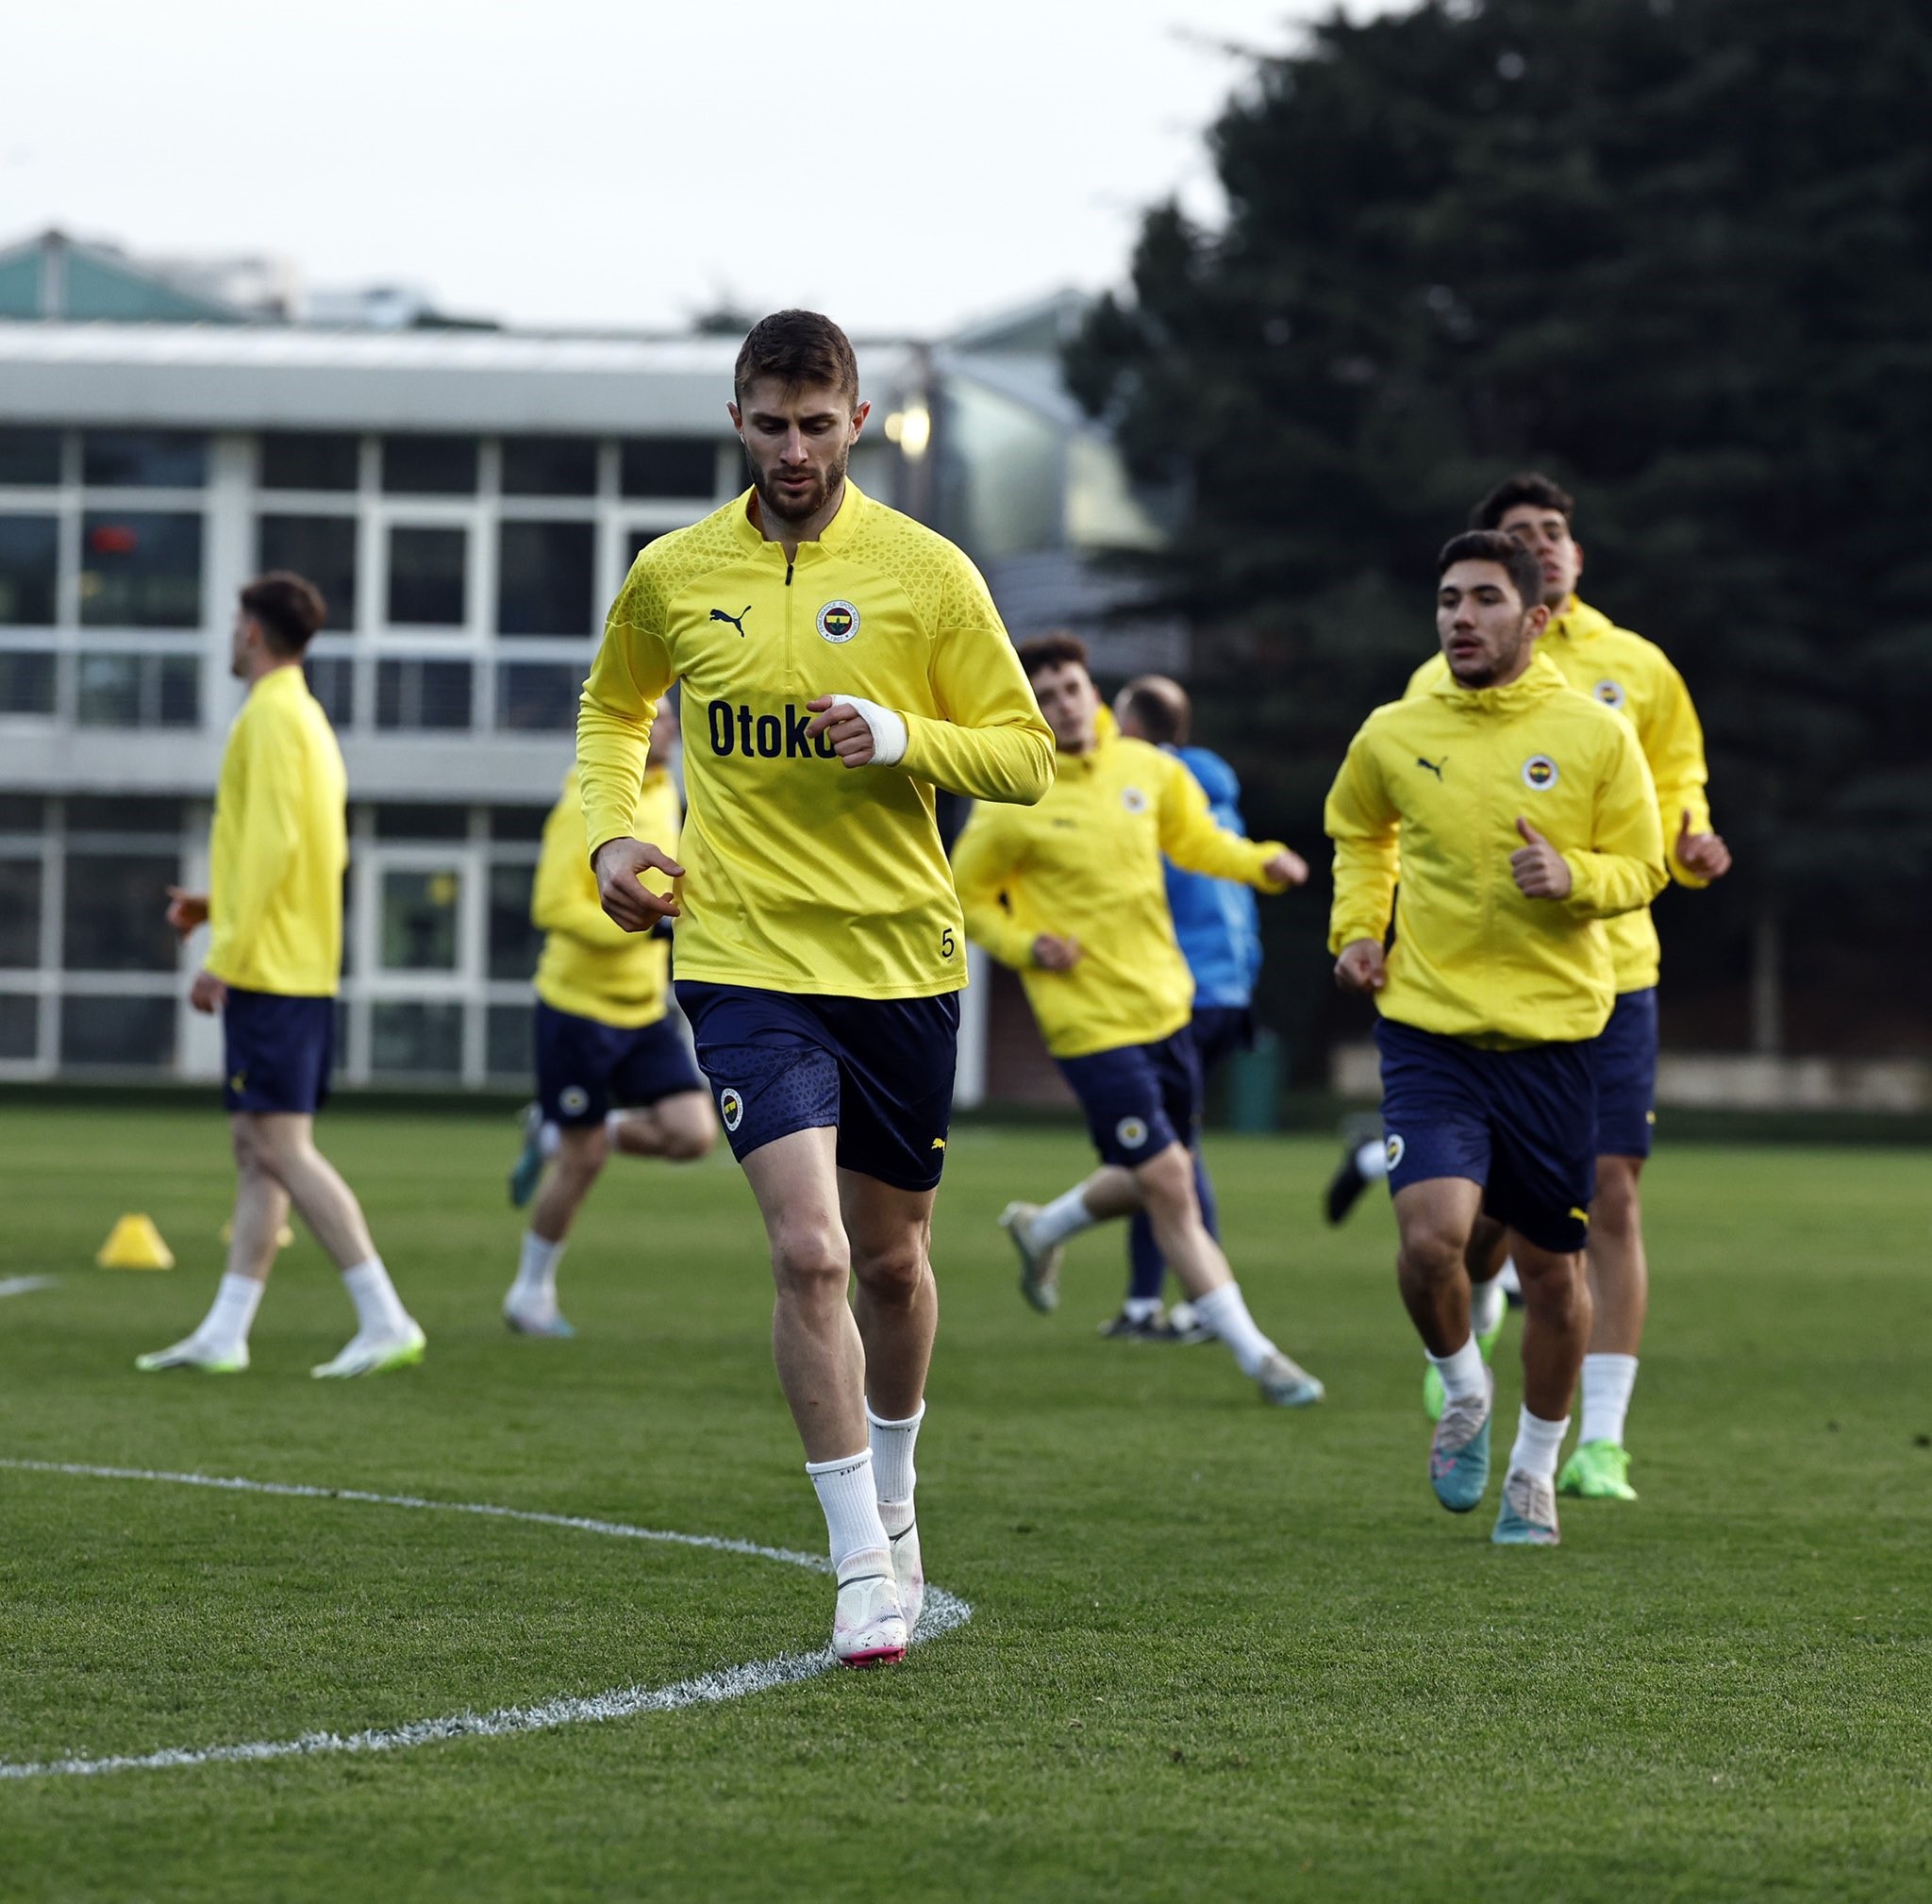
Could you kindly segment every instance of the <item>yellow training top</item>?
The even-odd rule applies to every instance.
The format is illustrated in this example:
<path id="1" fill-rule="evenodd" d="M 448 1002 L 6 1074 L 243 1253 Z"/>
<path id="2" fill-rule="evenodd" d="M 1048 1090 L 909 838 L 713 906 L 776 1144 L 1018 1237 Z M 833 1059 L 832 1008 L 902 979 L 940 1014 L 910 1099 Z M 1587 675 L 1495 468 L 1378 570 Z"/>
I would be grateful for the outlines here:
<path id="1" fill-rule="evenodd" d="M 1355 738 L 1327 799 L 1324 825 L 1335 846 L 1331 952 L 1361 939 L 1384 940 L 1394 896 L 1395 942 L 1377 1005 L 1382 1016 L 1432 1032 L 1504 1044 L 1577 1041 L 1596 1037 L 1607 1020 L 1616 993 L 1610 950 L 1601 920 L 1645 906 L 1667 881 L 1655 789 L 1632 727 L 1604 705 L 1574 693 L 1540 645 L 1528 670 L 1507 687 L 1466 690 L 1446 672 L 1436 686 L 1374 710 Z M 1510 873 L 1509 859 L 1524 843 L 1515 825 L 1519 815 L 1561 853 L 1574 879 L 1563 901 L 1524 897 Z"/>
<path id="2" fill-rule="evenodd" d="M 1686 683 L 1659 647 L 1573 596 L 1562 611 L 1551 619 L 1538 645 L 1574 688 L 1625 714 L 1635 727 L 1657 788 L 1668 873 L 1685 887 L 1700 888 L 1709 883 L 1679 862 L 1674 848 L 1688 810 L 1692 833 L 1709 830 L 1710 819 L 1706 792 L 1707 776 L 1702 729 Z M 1606 922 L 1615 970 L 1616 991 L 1621 994 L 1657 984 L 1661 948 L 1648 906 Z M 1428 688 L 1447 676 L 1447 665 L 1440 653 L 1414 672 L 1408 692 Z"/>
<path id="3" fill-rule="evenodd" d="M 626 1030 L 656 1023 L 666 1014 L 671 947 L 668 940 L 646 933 L 627 933 L 604 913 L 591 863 L 577 774 L 574 768 L 566 777 L 560 796 L 546 819 L 532 896 L 531 920 L 547 933 L 534 983 L 539 997 L 557 1010 Z M 647 770 L 637 807 L 634 833 L 675 858 L 678 847 L 679 804 L 675 786 L 663 769 Z M 654 873 L 644 882 L 654 892 L 668 892 L 671 881 Z"/>
<path id="4" fill-rule="evenodd" d="M 970 936 L 1004 963 L 1018 970 L 1048 1050 L 1060 1059 L 1158 1041 L 1177 1031 L 1191 1016 L 1195 982 L 1176 942 L 1165 890 L 1163 858 L 1185 869 L 1278 892 L 1260 872 L 1280 843 L 1251 843 L 1221 828 L 1212 819 L 1207 795 L 1178 759 L 1141 741 L 1121 737 L 1107 710 L 1101 710 L 1099 744 L 1088 755 L 1060 755 L 1056 783 L 1032 809 L 977 807 L 955 846 L 954 867 Z M 1055 972 L 1033 964 L 1032 943 L 1042 931 L 1078 940 L 1083 955 L 1070 969 Z"/>
<path id="5" fill-rule="evenodd" d="M 963 554 L 933 531 L 866 497 L 848 480 L 838 516 L 788 564 L 781 544 L 764 540 L 746 513 L 750 493 L 641 551 L 613 608 L 579 708 L 577 752 L 590 849 L 630 833 L 655 702 L 679 679 L 688 797 L 676 946 L 679 977 L 796 993 L 889 998 L 943 994 L 965 984 L 962 920 L 933 812 L 935 786 L 984 800 L 1033 803 L 1053 781 L 1054 743 L 982 579 Z M 899 764 L 846 770 L 825 738 L 807 739 L 808 701 L 827 693 L 868 698 L 904 716 L 909 742 Z"/>
<path id="6" fill-rule="evenodd" d="M 211 838 L 209 908 L 211 940 L 205 965 L 213 976 L 237 988 L 297 996 L 334 995 L 340 979 L 343 873 L 347 863 L 345 810 L 346 776 L 336 736 L 297 664 L 276 667 L 257 679 L 229 730 L 219 777 Z"/>

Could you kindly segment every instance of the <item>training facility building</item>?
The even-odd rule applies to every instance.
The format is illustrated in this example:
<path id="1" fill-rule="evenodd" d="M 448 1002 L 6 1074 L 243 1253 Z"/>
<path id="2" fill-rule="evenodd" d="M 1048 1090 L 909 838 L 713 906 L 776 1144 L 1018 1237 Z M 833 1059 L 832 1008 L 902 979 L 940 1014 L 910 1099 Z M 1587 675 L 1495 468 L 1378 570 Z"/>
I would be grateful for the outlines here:
<path id="1" fill-rule="evenodd" d="M 535 937 L 527 902 L 542 819 L 570 760 L 576 698 L 608 602 L 639 548 L 740 491 L 742 460 L 724 409 L 737 337 L 547 337 L 475 327 L 319 328 L 256 320 L 145 279 L 122 259 L 44 243 L 0 254 L 0 1078 L 219 1075 L 219 1027 L 184 1003 L 192 960 L 163 923 L 164 888 L 205 882 L 211 796 L 226 727 L 241 701 L 227 655 L 237 588 L 259 569 L 290 566 L 317 580 L 331 607 L 308 672 L 342 741 L 352 794 L 339 1081 L 486 1085 L 526 1080 Z M 1017 636 L 1058 623 L 1085 624 L 1118 668 L 1175 660 L 1178 630 L 1123 624 L 1085 559 L 1089 547 L 1152 534 L 1103 443 L 1056 390 L 1051 348 L 1070 307 L 1059 301 L 941 346 L 861 342 L 861 371 L 874 418 L 852 468 L 867 492 L 960 533 L 1004 597 Z M 1024 1040 L 988 1036 L 989 985 L 971 990 L 961 1095 L 985 1094 L 987 1051 L 1012 1048 L 1015 1077 L 1039 1077 Z"/>

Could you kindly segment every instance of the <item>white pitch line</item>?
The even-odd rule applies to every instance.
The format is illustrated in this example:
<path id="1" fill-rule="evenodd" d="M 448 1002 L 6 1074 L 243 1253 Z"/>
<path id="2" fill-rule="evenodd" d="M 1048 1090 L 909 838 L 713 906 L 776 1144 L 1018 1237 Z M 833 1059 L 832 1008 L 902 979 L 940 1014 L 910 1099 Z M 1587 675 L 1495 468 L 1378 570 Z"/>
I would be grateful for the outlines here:
<path id="1" fill-rule="evenodd" d="M 627 1686 L 589 1696 L 564 1696 L 533 1705 L 458 1713 L 346 1734 L 316 1730 L 289 1739 L 164 1749 L 143 1754 L 64 1758 L 41 1762 L 0 1762 L 0 1781 L 273 1760 L 323 1754 L 398 1751 L 453 1739 L 499 1737 L 716 1703 L 804 1681 L 837 1666 L 830 1648 L 813 1654 L 794 1653 L 723 1668 L 660 1687 Z M 193 1474 L 0 1458 L 0 1469 L 106 1479 L 147 1481 L 290 1497 L 322 1499 L 475 1515 L 754 1557 L 821 1572 L 831 1571 L 828 1558 L 735 1539 L 645 1528 L 627 1524 L 484 1504 Z M 914 1645 L 962 1626 L 973 1616 L 970 1603 L 929 1584 Z"/>
<path id="2" fill-rule="evenodd" d="M 54 1285 L 59 1279 L 53 1276 L 21 1276 L 0 1278 L 0 1298 L 14 1296 Z"/>

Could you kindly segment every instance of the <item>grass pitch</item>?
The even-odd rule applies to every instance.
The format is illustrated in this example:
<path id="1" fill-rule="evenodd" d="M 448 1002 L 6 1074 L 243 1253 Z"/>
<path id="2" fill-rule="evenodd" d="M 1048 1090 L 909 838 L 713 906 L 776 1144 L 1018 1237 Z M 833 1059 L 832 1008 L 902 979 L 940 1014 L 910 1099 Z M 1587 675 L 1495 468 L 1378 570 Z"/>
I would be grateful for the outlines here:
<path id="1" fill-rule="evenodd" d="M 1055 1192 L 1088 1167 L 1073 1131 L 958 1131 L 936 1230 L 944 1318 L 919 1469 L 928 1569 L 976 1613 L 892 1671 L 836 1675 L 702 1709 L 389 1753 L 0 1783 L 0 1898 L 1920 1898 L 1932 1894 L 1932 1171 L 1924 1153 L 1670 1147 L 1647 1177 L 1656 1299 L 1632 1428 L 1637 1506 L 1566 1502 L 1559 1552 L 1491 1549 L 1493 1506 L 1452 1519 L 1428 1495 L 1417 1350 L 1392 1291 L 1391 1220 L 1374 1198 L 1339 1233 L 1315 1216 L 1327 1142 L 1210 1139 L 1232 1258 L 1259 1320 L 1330 1385 L 1327 1404 L 1298 1414 L 1265 1410 L 1219 1349 L 1111 1344 L 1092 1332 L 1120 1294 L 1119 1235 L 1079 1241 L 1058 1318 L 1024 1310 L 994 1216 L 1008 1196 Z M 504 1122 L 343 1113 L 323 1127 L 432 1346 L 423 1370 L 353 1385 L 307 1378 L 350 1332 L 347 1299 L 306 1235 L 280 1260 L 242 1378 L 136 1376 L 131 1358 L 187 1332 L 211 1295 L 231 1179 L 218 1113 L 0 1108 L 0 1278 L 56 1274 L 58 1283 L 0 1299 L 0 1454 L 495 1503 L 819 1550 L 824 1531 L 769 1363 L 767 1278 L 757 1215 L 733 1166 L 611 1165 L 561 1273 L 576 1343 L 511 1340 L 496 1319 L 520 1229 L 501 1193 L 515 1134 Z M 683 1679 L 708 1668 L 823 1645 L 830 1610 L 824 1578 L 759 1561 L 503 1521 L 0 1469 L 0 1761 L 283 1739 Z M 174 1274 L 104 1274 L 90 1262 L 115 1214 L 151 1213 L 182 1261 Z M 1501 1446 L 1517 1408 L 1513 1322 L 1502 1351 Z"/>

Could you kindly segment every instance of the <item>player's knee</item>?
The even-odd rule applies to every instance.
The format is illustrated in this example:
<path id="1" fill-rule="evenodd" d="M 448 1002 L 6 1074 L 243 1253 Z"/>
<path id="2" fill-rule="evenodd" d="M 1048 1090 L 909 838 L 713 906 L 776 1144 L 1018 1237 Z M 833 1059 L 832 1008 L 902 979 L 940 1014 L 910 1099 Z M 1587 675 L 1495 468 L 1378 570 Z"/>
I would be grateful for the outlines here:
<path id="1" fill-rule="evenodd" d="M 1153 1159 L 1134 1169 L 1133 1177 L 1148 1214 L 1156 1223 L 1199 1217 L 1199 1208 L 1191 1155 L 1177 1142 Z"/>
<path id="2" fill-rule="evenodd" d="M 842 1299 L 851 1268 L 851 1255 L 841 1228 L 835 1222 L 822 1217 L 788 1219 L 772 1238 L 772 1254 L 774 1278 L 781 1291 L 801 1294 L 833 1292 Z"/>
<path id="3" fill-rule="evenodd" d="M 853 1266 L 858 1280 L 872 1297 L 888 1303 L 910 1301 L 923 1283 L 927 1268 L 927 1258 L 923 1234 L 910 1231 L 881 1247 L 855 1252 Z"/>
<path id="4" fill-rule="evenodd" d="M 674 1161 L 691 1161 L 703 1158 L 710 1152 L 716 1142 L 718 1126 L 708 1097 L 696 1095 L 691 1105 L 664 1117 L 664 1156 Z"/>
<path id="5" fill-rule="evenodd" d="M 1464 1271 L 1468 1240 L 1449 1228 L 1422 1222 L 1403 1228 L 1400 1244 L 1400 1261 L 1404 1276 L 1430 1284 L 1446 1282 Z"/>
<path id="6" fill-rule="evenodd" d="M 1599 1161 L 1597 1188 L 1591 1212 L 1592 1229 L 1600 1233 L 1607 1231 L 1619 1236 L 1634 1233 L 1641 1220 L 1640 1162 L 1636 1159 L 1606 1158 Z"/>

